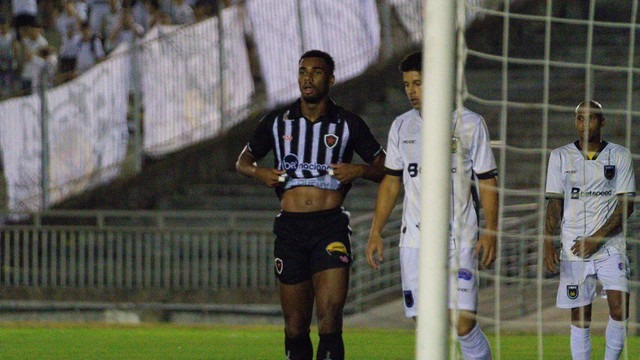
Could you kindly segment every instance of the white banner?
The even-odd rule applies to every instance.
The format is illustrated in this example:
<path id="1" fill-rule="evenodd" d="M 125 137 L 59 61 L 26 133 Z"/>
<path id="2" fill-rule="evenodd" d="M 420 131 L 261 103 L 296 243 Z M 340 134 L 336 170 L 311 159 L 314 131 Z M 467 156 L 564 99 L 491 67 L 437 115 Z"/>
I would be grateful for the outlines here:
<path id="1" fill-rule="evenodd" d="M 123 64 L 128 61 L 128 57 L 117 57 L 101 63 L 72 81 L 46 92 L 48 114 L 45 118 L 49 126 L 49 202 L 47 207 L 73 195 L 108 181 L 119 174 L 119 166 L 125 158 L 128 138 L 126 113 L 129 75 L 123 70 L 129 68 Z M 42 145 L 40 119 L 41 110 L 38 95 L 13 99 L 0 103 L 0 114 L 3 114 L 0 126 L 0 143 L 3 155 L 4 171 L 8 185 L 8 209 L 17 212 L 32 212 L 42 208 L 41 175 L 41 159 Z"/>
<path id="2" fill-rule="evenodd" d="M 300 96 L 297 84 L 297 67 L 300 56 L 307 50 L 316 49 L 327 52 L 333 57 L 336 64 L 336 83 L 343 82 L 361 74 L 371 65 L 377 61 L 380 45 L 380 27 L 375 0 L 248 0 L 246 4 L 260 61 L 261 71 L 266 88 L 270 107 L 289 102 Z"/>
<path id="3" fill-rule="evenodd" d="M 172 152 L 199 141 L 213 137 L 234 125 L 247 115 L 254 89 L 241 19 L 238 8 L 232 7 L 224 10 L 222 15 L 224 52 L 222 51 L 224 70 L 220 65 L 220 53 L 218 43 L 219 24 L 216 17 L 185 28 L 174 26 L 157 27 L 149 31 L 144 40 L 142 55 L 142 86 L 145 115 L 143 146 L 146 153 L 151 156 L 159 156 Z M 226 74 L 221 85 L 220 72 Z M 221 117 L 221 106 L 225 116 Z"/>

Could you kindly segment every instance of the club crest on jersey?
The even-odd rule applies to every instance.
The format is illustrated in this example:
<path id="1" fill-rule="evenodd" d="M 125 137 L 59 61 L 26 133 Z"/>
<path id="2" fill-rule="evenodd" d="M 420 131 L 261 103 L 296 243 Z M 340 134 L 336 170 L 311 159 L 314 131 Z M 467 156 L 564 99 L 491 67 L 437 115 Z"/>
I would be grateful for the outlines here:
<path id="1" fill-rule="evenodd" d="M 605 165 L 604 168 L 604 175 L 607 180 L 610 180 L 614 178 L 616 172 L 615 165 Z"/>
<path id="2" fill-rule="evenodd" d="M 579 292 L 578 285 L 567 285 L 567 295 L 569 299 L 574 300 L 578 298 Z"/>
<path id="3" fill-rule="evenodd" d="M 409 308 L 413 307 L 414 303 L 414 298 L 411 291 L 409 290 L 405 290 L 404 292 L 403 290 L 404 299 L 406 307 Z"/>
<path id="4" fill-rule="evenodd" d="M 282 275 L 283 267 L 283 262 L 280 258 L 276 258 L 275 260 L 275 264 L 274 264 L 276 272 L 280 275 L 281 273 Z"/>
<path id="5" fill-rule="evenodd" d="M 325 134 L 324 137 L 324 142 L 326 147 L 330 149 L 336 146 L 337 142 L 338 144 L 339 137 L 334 134 Z"/>
<path id="6" fill-rule="evenodd" d="M 458 137 L 454 136 L 452 136 L 451 143 L 451 153 L 457 153 L 458 147 Z"/>

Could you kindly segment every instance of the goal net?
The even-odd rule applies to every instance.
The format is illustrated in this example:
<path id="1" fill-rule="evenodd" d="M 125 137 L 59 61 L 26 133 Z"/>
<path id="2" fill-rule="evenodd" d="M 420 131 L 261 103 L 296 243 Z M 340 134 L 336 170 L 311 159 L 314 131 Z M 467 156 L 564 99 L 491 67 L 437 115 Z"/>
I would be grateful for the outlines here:
<path id="1" fill-rule="evenodd" d="M 640 115 L 640 52 L 638 48 L 638 1 L 591 0 L 579 1 L 503 1 L 497 6 L 490 2 L 459 0 L 456 23 L 463 28 L 464 44 L 457 47 L 456 57 L 459 79 L 454 101 L 482 115 L 487 122 L 499 171 L 500 213 L 498 259 L 491 269 L 481 271 L 481 288 L 478 319 L 486 333 L 493 334 L 490 341 L 495 359 L 506 359 L 521 355 L 541 359 L 569 358 L 570 311 L 556 308 L 555 301 L 558 288 L 558 275 L 547 272 L 542 263 L 542 239 L 545 205 L 544 193 L 548 160 L 551 149 L 576 141 L 578 136 L 574 121 L 576 104 L 592 98 L 602 104 L 606 121 L 602 139 L 628 147 L 633 155 L 636 178 L 640 173 L 640 127 L 638 122 Z M 628 338 L 634 338 L 640 331 L 638 308 L 640 304 L 639 249 L 640 220 L 635 212 L 623 226 L 627 241 L 627 251 L 631 264 L 631 300 Z M 607 300 L 599 296 L 593 304 L 592 338 L 603 337 L 609 314 Z M 505 349 L 504 334 L 525 333 L 533 340 L 517 355 Z M 593 356 L 602 358 L 605 342 L 593 340 Z M 635 358 L 634 350 L 626 346 L 622 359 Z M 456 358 L 456 349 L 453 345 L 449 352 L 451 358 Z M 473 15 L 473 22 L 459 17 Z"/>

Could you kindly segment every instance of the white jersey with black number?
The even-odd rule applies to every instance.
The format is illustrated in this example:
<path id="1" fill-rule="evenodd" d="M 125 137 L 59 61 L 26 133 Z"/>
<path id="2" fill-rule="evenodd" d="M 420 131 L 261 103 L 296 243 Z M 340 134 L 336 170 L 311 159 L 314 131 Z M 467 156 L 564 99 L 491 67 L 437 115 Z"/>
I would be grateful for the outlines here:
<path id="1" fill-rule="evenodd" d="M 577 238 L 592 235 L 605 224 L 618 204 L 618 195 L 625 194 L 629 196 L 635 196 L 635 180 L 633 170 L 631 153 L 625 148 L 619 145 L 603 141 L 599 152 L 594 155 L 591 160 L 586 157 L 577 140 L 576 142 L 554 149 L 550 156 L 547 175 L 546 192 L 547 198 L 562 198 L 564 202 L 563 216 L 561 226 L 562 251 L 561 260 L 584 260 L 572 254 L 570 250 Z M 610 237 L 602 248 L 589 258 L 593 260 L 607 256 L 614 251 L 625 255 L 626 249 L 624 234 L 620 232 Z"/>
<path id="2" fill-rule="evenodd" d="M 487 178 L 496 176 L 496 162 L 490 147 L 490 140 L 488 130 L 483 117 L 465 108 L 460 116 L 455 111 L 452 118 L 451 177 L 451 218 L 450 225 L 451 229 L 450 244 L 451 248 L 474 247 L 477 241 L 478 217 L 473 199 L 472 187 L 476 177 Z M 389 175 L 402 176 L 405 194 L 401 232 L 400 246 L 418 248 L 420 243 L 420 190 L 422 133 L 422 119 L 418 110 L 413 109 L 401 115 L 394 120 L 389 133 L 385 170 Z"/>

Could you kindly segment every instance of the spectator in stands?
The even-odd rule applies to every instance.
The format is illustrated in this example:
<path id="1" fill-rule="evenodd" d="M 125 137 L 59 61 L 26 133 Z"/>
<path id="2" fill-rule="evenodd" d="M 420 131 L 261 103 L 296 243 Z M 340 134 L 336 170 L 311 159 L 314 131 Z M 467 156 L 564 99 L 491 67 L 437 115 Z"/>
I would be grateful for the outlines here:
<path id="1" fill-rule="evenodd" d="M 122 7 L 121 0 L 109 0 L 109 12 L 104 16 L 102 20 L 101 31 L 99 35 L 100 39 L 102 39 L 105 50 L 108 54 L 114 47 L 113 45 L 109 43 L 110 34 L 120 25 L 123 10 Z"/>
<path id="2" fill-rule="evenodd" d="M 20 40 L 23 46 L 36 55 L 40 49 L 49 46 L 48 40 L 44 36 L 44 29 L 37 24 L 23 26 L 21 27 Z"/>
<path id="3" fill-rule="evenodd" d="M 11 27 L 10 20 L 6 17 L 0 15 L 0 99 L 10 96 L 13 94 L 15 83 L 15 78 L 16 60 L 14 54 L 14 49 L 17 43 L 15 33 Z"/>
<path id="4" fill-rule="evenodd" d="M 38 12 L 37 0 L 12 0 L 12 7 L 13 21 L 18 39 L 22 36 L 20 29 L 25 26 L 34 26 L 36 23 Z"/>
<path id="5" fill-rule="evenodd" d="M 58 64 L 59 82 L 64 82 L 71 79 L 76 76 L 75 75 L 78 51 L 82 38 L 82 34 L 79 27 L 77 28 L 71 24 L 65 33 L 61 35 L 61 44 L 59 50 L 59 59 Z"/>
<path id="6" fill-rule="evenodd" d="M 106 56 L 101 41 L 93 32 L 89 24 L 84 22 L 81 26 L 81 38 L 77 45 L 76 68 L 76 72 L 78 75 L 86 71 Z"/>
<path id="7" fill-rule="evenodd" d="M 120 20 L 116 26 L 109 35 L 107 43 L 109 44 L 109 52 L 116 48 L 120 43 L 132 43 L 135 39 L 144 36 L 144 27 L 136 22 L 129 8 L 122 8 L 121 13 Z"/>
<path id="8" fill-rule="evenodd" d="M 66 36 L 67 37 L 69 33 L 79 33 L 80 24 L 86 20 L 76 9 L 75 1 L 71 0 L 64 0 L 63 2 L 61 11 L 57 11 L 55 22 L 56 29 L 60 37 L 63 43 Z"/>
<path id="9" fill-rule="evenodd" d="M 183 0 L 172 0 L 170 15 L 172 24 L 177 25 L 186 25 L 191 24 L 195 22 L 195 15 L 192 7 L 187 3 Z"/>
<path id="10" fill-rule="evenodd" d="M 159 0 L 146 0 L 146 4 L 150 15 L 148 26 L 148 30 L 158 25 L 171 25 L 171 19 L 169 14 L 163 11 L 160 6 Z"/>
<path id="11" fill-rule="evenodd" d="M 217 16 L 217 7 L 216 4 L 218 3 L 213 0 L 198 0 L 193 6 L 195 21 L 199 22 L 213 16 Z"/>
<path id="12" fill-rule="evenodd" d="M 84 1 L 86 0 L 76 0 L 74 1 L 73 2 L 73 6 L 77 15 L 80 24 L 88 21 L 89 13 L 89 9 L 88 4 Z"/>
<path id="13" fill-rule="evenodd" d="M 145 3 L 145 0 L 128 0 L 123 3 L 123 7 L 130 8 L 135 22 L 143 26 L 145 33 L 149 29 L 148 25 L 149 25 L 151 15 L 149 12 L 148 8 Z"/>
<path id="14" fill-rule="evenodd" d="M 40 49 L 50 46 L 43 34 L 43 29 L 39 27 L 37 23 L 29 25 L 23 25 L 19 27 L 19 42 L 14 48 L 17 61 L 17 71 L 20 75 L 22 85 L 20 86 L 22 93 L 31 93 L 32 89 L 36 86 L 37 79 L 35 79 L 36 73 L 41 66 L 42 59 L 38 56 Z"/>
<path id="15" fill-rule="evenodd" d="M 106 14 L 110 12 L 110 5 L 109 0 L 86 0 L 89 8 L 89 25 L 93 34 L 101 35 L 101 28 L 103 23 L 103 19 Z"/>
<path id="16" fill-rule="evenodd" d="M 57 62 L 56 49 L 50 46 L 46 46 L 38 49 L 39 50 L 34 52 L 27 50 L 25 52 L 25 62 L 22 68 L 21 77 L 21 94 L 26 95 L 36 93 L 39 89 L 42 80 L 48 83 L 54 80 L 56 74 Z"/>

